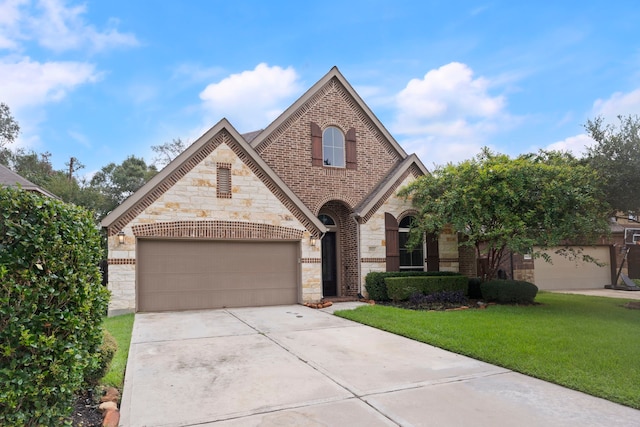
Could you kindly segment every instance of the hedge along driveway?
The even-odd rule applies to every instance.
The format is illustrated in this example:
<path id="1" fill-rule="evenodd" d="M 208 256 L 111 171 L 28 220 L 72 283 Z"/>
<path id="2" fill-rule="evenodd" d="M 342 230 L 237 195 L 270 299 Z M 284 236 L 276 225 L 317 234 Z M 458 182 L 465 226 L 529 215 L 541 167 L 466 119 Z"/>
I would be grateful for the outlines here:
<path id="1" fill-rule="evenodd" d="M 96 227 L 91 213 L 81 208 L 57 200 L 20 190 L 0 187 L 0 385 L 0 425 L 62 425 L 61 420 L 71 413 L 74 392 L 80 388 L 86 375 L 98 365 L 97 349 L 102 339 L 101 321 L 107 307 L 108 291 L 102 286 L 98 263 L 102 255 L 100 234 Z"/>
<path id="2" fill-rule="evenodd" d="M 640 310 L 631 310 L 623 306 L 627 300 L 540 292 L 535 300 L 542 305 L 526 306 L 493 306 L 488 309 L 441 312 L 414 311 L 382 306 L 362 307 L 352 311 L 336 312 L 337 315 L 468 356 L 628 406 L 640 409 L 640 396 L 638 389 L 640 378 L 638 327 L 640 323 Z"/>

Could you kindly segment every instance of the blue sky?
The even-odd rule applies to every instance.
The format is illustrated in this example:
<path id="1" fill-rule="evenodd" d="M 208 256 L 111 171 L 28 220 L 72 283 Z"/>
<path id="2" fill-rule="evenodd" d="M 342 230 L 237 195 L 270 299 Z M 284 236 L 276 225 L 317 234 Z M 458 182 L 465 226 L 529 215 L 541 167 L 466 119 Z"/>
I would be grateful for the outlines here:
<path id="1" fill-rule="evenodd" d="M 417 153 L 427 167 L 472 157 L 485 145 L 511 156 L 544 148 L 569 149 L 579 154 L 589 142 L 582 124 L 600 114 L 613 123 L 617 115 L 640 114 L 640 8 L 636 1 L 359 1 L 169 1 L 153 0 L 127 1 L 0 0 L 0 101 L 8 104 L 23 130 L 15 146 L 50 152 L 54 167 L 61 169 L 72 155 L 86 165 L 82 173 L 89 174 L 110 162 L 119 163 L 132 153 L 152 161 L 151 147 L 176 138 L 191 142 L 225 116 L 241 133 L 263 128 L 335 65 L 406 151 Z"/>

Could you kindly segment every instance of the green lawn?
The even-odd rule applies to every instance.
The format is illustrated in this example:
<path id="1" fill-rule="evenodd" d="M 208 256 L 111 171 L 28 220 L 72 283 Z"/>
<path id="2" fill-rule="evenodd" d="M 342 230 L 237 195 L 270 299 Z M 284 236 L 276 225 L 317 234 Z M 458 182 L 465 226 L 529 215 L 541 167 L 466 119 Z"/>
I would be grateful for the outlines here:
<path id="1" fill-rule="evenodd" d="M 528 306 L 491 306 L 485 310 L 474 310 L 442 312 L 415 311 L 385 306 L 365 306 L 349 311 L 338 311 L 336 315 L 468 356 L 635 408 L 640 409 L 640 311 L 621 307 L 628 300 L 540 292 L 535 300 L 542 305 Z"/>
<path id="2" fill-rule="evenodd" d="M 122 391 L 125 370 L 128 356 L 132 330 L 134 318 L 134 314 L 126 314 L 118 316 L 105 318 L 103 326 L 113 335 L 117 342 L 118 348 L 115 354 L 108 371 L 100 382 L 104 385 L 114 386 Z"/>

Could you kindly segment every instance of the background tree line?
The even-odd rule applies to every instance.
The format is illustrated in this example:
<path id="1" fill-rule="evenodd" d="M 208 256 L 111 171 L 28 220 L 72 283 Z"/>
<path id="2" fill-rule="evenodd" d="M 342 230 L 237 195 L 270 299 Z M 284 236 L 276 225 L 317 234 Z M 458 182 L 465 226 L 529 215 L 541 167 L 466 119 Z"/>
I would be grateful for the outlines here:
<path id="1" fill-rule="evenodd" d="M 85 207 L 93 211 L 98 221 L 132 194 L 185 149 L 186 145 L 180 138 L 151 147 L 156 156 L 148 163 L 142 158 L 131 155 L 118 164 L 110 162 L 91 177 L 82 176 L 80 172 L 84 167 L 79 159 L 72 157 L 66 162 L 64 170 L 53 170 L 50 152 L 38 153 L 32 150 L 18 149 L 10 150 L 10 145 L 18 136 L 20 128 L 6 104 L 0 102 L 0 162 L 27 179 L 57 195 L 64 201 Z M 640 211 L 640 121 L 638 116 L 618 116 L 619 124 L 607 124 L 601 116 L 586 122 L 585 129 L 595 142 L 588 150 L 585 157 L 577 159 L 566 153 L 543 153 L 522 155 L 515 159 L 506 159 L 497 154 L 482 152 L 476 159 L 463 162 L 457 165 L 440 166 L 433 171 L 432 177 L 443 176 L 444 172 L 458 174 L 468 173 L 469 163 L 491 167 L 490 163 L 499 158 L 508 167 L 520 164 L 527 158 L 531 162 L 560 164 L 575 180 L 566 180 L 574 185 L 585 180 L 584 168 L 592 170 L 594 175 L 589 175 L 588 186 L 596 186 L 599 190 L 598 206 L 606 211 L 602 215 L 613 216 L 620 213 L 636 217 Z M 458 185 L 474 185 L 473 181 L 463 180 Z M 474 188 L 465 193 L 459 190 L 458 195 L 468 194 L 478 189 Z M 489 211 L 496 206 L 484 205 L 485 211 Z M 517 215 L 516 209 L 512 209 L 510 213 Z M 540 175 L 539 183 L 546 178 Z M 489 198 L 488 203 L 497 200 Z"/>
<path id="2" fill-rule="evenodd" d="M 65 168 L 57 170 L 53 168 L 51 161 L 52 154 L 48 152 L 37 153 L 33 150 L 27 150 L 23 148 L 11 149 L 10 144 L 15 141 L 20 131 L 19 125 L 11 114 L 8 106 L 0 102 L 0 163 L 37 185 L 51 192 L 64 201 L 84 207 L 94 212 L 95 219 L 99 221 L 149 180 L 157 174 L 158 170 L 165 166 L 186 148 L 180 138 L 150 148 L 157 154 L 149 164 L 143 158 L 130 155 L 118 164 L 112 162 L 104 166 L 91 177 L 81 175 L 84 166 L 78 158 L 72 156 L 65 164 Z"/>

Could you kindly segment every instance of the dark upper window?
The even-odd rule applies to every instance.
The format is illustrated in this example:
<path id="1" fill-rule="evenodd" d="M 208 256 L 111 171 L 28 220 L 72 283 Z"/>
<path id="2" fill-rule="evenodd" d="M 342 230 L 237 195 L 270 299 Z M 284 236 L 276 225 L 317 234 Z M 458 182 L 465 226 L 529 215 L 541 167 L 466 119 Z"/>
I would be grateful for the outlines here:
<path id="1" fill-rule="evenodd" d="M 327 166 L 340 167 L 345 168 L 345 139 L 343 133 L 338 128 L 330 126 L 323 131 L 322 138 L 323 160 L 323 164 Z"/>
<path id="2" fill-rule="evenodd" d="M 422 243 L 413 248 L 410 252 L 406 247 L 409 240 L 410 231 L 414 217 L 412 216 L 407 216 L 401 220 L 398 226 L 399 237 L 400 269 L 405 270 L 424 271 L 424 244 Z"/>
<path id="3" fill-rule="evenodd" d="M 334 226 L 336 225 L 334 220 L 333 219 L 333 218 L 328 215 L 324 214 L 320 214 L 318 217 L 323 224 L 329 226 Z"/>

